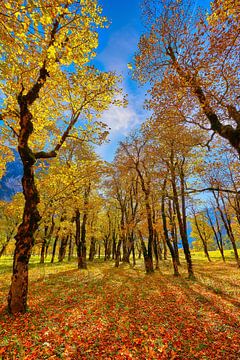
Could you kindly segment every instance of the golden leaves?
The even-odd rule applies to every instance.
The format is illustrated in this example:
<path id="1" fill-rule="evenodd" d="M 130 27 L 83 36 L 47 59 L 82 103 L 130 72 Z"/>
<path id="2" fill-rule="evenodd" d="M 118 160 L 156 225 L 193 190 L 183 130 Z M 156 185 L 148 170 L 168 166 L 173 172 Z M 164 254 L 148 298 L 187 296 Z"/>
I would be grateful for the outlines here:
<path id="1" fill-rule="evenodd" d="M 62 134 L 71 121 L 72 117 L 76 117 L 70 127 L 79 126 L 77 136 L 81 136 L 81 132 L 84 128 L 83 136 L 89 139 L 103 141 L 107 134 L 106 129 L 96 124 L 91 125 L 95 116 L 99 117 L 104 110 L 114 101 L 114 96 L 119 93 L 116 76 L 112 74 L 102 73 L 86 64 L 96 55 L 94 50 L 98 45 L 98 36 L 96 29 L 105 25 L 107 19 L 101 15 L 101 9 L 96 1 L 85 0 L 78 3 L 72 0 L 32 0 L 23 5 L 21 0 L 9 0 L 4 3 L 3 10 L 0 15 L 3 26 L 0 27 L 0 35 L 3 40 L 3 45 L 1 55 L 4 60 L 0 64 L 0 68 L 3 80 L 0 85 L 0 89 L 4 95 L 4 105 L 7 110 L 4 119 L 12 124 L 14 128 L 18 126 L 19 117 L 14 115 L 18 110 L 17 97 L 24 86 L 23 95 L 27 94 L 36 82 L 41 85 L 39 96 L 31 106 L 31 113 L 33 114 L 34 132 L 30 137 L 29 144 L 35 150 L 51 147 Z M 39 77 L 39 73 L 44 66 L 49 76 L 45 79 Z M 80 127 L 78 120 L 80 116 L 84 126 Z"/>

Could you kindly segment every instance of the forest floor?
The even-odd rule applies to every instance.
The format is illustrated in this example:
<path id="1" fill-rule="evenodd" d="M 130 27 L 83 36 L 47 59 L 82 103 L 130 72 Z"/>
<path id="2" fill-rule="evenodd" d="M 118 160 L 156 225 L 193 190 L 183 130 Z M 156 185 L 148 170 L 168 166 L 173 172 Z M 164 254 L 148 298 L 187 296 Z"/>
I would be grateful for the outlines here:
<path id="1" fill-rule="evenodd" d="M 161 268 L 152 275 L 145 275 L 141 260 L 134 269 L 128 265 L 122 265 L 117 270 L 112 262 L 97 261 L 88 265 L 88 270 L 77 270 L 75 260 L 69 263 L 40 265 L 34 264 L 30 265 L 29 310 L 25 315 L 13 317 L 6 313 L 6 301 L 11 273 L 11 263 L 9 257 L 0 263 L 0 359 L 98 359 L 146 359 L 214 359 L 235 360 L 240 359 L 240 273 L 233 262 L 224 263 L 218 260 L 208 264 L 205 259 L 197 259 L 193 257 L 196 276 L 196 281 L 188 281 L 184 264 L 180 269 L 182 275 L 179 279 L 172 276 L 171 261 L 165 261 Z"/>

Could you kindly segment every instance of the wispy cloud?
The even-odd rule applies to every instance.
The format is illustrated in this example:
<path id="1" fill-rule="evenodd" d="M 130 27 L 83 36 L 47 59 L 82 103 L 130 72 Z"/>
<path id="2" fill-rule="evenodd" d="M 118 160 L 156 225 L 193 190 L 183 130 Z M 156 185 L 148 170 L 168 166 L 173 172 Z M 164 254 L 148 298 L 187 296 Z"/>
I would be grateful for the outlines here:
<path id="1" fill-rule="evenodd" d="M 139 127 L 142 122 L 146 119 L 147 115 L 146 111 L 141 107 L 137 111 L 135 107 L 129 105 L 125 108 L 121 107 L 112 107 L 107 111 L 102 116 L 101 120 L 109 126 L 110 130 L 108 139 L 108 143 L 96 147 L 96 151 L 101 157 L 108 161 L 112 161 L 116 150 L 120 141 L 124 140 L 124 139 L 130 132 Z"/>
<path id="2" fill-rule="evenodd" d="M 123 80 L 122 85 L 123 89 L 123 93 L 128 95 L 128 105 L 126 108 L 113 106 L 107 111 L 103 113 L 101 120 L 109 126 L 110 130 L 109 139 L 109 143 L 96 148 L 98 154 L 105 159 L 109 161 L 113 159 L 115 151 L 120 140 L 121 142 L 130 132 L 138 127 L 149 115 L 143 107 L 145 98 L 146 88 L 138 87 L 137 83 L 131 80 L 127 64 L 132 61 L 134 54 L 137 49 L 137 45 L 139 40 L 139 32 L 131 25 L 127 25 L 117 31 L 112 33 L 110 38 L 105 48 L 98 54 L 97 59 L 107 71 L 113 71 L 122 76 Z"/>
<path id="3" fill-rule="evenodd" d="M 137 48 L 137 44 L 139 39 L 139 35 L 137 31 L 131 26 L 126 26 L 117 31 L 112 34 L 108 43 L 104 50 L 98 55 L 97 60 L 101 62 L 107 70 L 115 71 L 123 76 L 127 74 L 128 70 L 127 63 L 131 60 L 134 53 Z"/>
<path id="4" fill-rule="evenodd" d="M 111 130 L 111 134 L 117 133 L 121 133 L 121 134 L 126 136 L 128 133 L 130 131 L 141 122 L 138 115 L 135 110 L 131 107 L 130 106 L 125 108 L 121 107 L 112 106 L 109 110 L 104 113 L 101 119 L 101 120 L 109 126 Z"/>

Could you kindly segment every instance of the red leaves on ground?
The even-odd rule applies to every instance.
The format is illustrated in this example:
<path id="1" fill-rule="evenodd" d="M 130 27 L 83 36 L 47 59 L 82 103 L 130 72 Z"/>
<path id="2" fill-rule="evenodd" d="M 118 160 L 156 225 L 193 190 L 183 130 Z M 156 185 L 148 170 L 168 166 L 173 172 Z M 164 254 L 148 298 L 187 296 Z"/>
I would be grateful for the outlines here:
<path id="1" fill-rule="evenodd" d="M 46 279 L 32 283 L 29 301 L 30 312 L 15 318 L 8 315 L 3 311 L 0 318 L 0 358 L 5 359 L 21 358 L 26 360 L 35 359 L 112 359 L 116 360 L 131 359 L 221 359 L 236 360 L 240 358 L 239 348 L 240 334 L 236 302 L 227 300 L 221 295 L 209 290 L 201 283 L 192 283 L 182 278 L 176 279 L 171 276 L 156 274 L 150 277 L 131 269 L 118 270 L 112 269 L 112 264 L 98 264 L 100 271 L 98 277 L 91 276 L 91 269 L 87 276 L 77 270 L 50 276 Z"/>

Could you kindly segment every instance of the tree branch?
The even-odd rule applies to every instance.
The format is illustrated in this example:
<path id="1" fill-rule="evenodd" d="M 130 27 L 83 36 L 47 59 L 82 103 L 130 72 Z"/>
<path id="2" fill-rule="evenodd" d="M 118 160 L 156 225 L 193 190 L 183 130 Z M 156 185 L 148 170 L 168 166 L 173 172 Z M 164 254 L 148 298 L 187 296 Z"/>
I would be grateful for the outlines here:
<path id="1" fill-rule="evenodd" d="M 198 189 L 194 189 L 188 188 L 186 189 L 187 193 L 188 194 L 195 193 L 199 193 L 207 191 L 212 191 L 223 192 L 235 194 L 240 194 L 240 190 L 223 189 L 221 188 L 207 187 L 209 188 Z"/>

